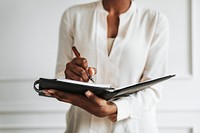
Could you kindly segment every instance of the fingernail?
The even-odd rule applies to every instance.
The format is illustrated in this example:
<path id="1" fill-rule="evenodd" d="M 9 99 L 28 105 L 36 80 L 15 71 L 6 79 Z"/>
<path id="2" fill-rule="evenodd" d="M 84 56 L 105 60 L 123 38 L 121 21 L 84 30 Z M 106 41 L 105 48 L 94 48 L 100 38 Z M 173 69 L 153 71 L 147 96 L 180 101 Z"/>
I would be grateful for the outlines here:
<path id="1" fill-rule="evenodd" d="M 49 93 L 45 93 L 46 96 L 51 96 L 51 94 Z"/>
<path id="2" fill-rule="evenodd" d="M 51 94 L 47 91 L 49 90 L 43 90 L 42 92 L 47 96 L 51 96 Z"/>
<path id="3" fill-rule="evenodd" d="M 43 93 L 48 93 L 48 90 L 42 90 Z"/>
<path id="4" fill-rule="evenodd" d="M 49 94 L 50 93 L 55 93 L 55 90 L 49 89 L 51 90 L 47 90 Z"/>
<path id="5" fill-rule="evenodd" d="M 85 92 L 86 97 L 87 96 L 91 96 L 92 95 L 91 90 L 90 92 L 89 90 Z"/>
<path id="6" fill-rule="evenodd" d="M 88 70 L 88 72 L 90 76 L 94 76 L 96 73 L 96 69 L 92 67 L 89 67 Z"/>

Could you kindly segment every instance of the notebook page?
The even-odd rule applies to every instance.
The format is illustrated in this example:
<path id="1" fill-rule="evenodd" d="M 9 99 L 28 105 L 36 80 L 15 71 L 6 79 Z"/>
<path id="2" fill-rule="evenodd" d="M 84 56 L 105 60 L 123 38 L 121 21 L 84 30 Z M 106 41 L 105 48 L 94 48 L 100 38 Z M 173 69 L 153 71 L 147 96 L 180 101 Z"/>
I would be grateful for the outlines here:
<path id="1" fill-rule="evenodd" d="M 97 87 L 104 88 L 111 88 L 111 85 L 109 84 L 102 84 L 90 83 L 78 81 L 66 79 L 57 79 L 57 81 L 59 81 L 68 83 L 77 84 L 85 86 Z"/>

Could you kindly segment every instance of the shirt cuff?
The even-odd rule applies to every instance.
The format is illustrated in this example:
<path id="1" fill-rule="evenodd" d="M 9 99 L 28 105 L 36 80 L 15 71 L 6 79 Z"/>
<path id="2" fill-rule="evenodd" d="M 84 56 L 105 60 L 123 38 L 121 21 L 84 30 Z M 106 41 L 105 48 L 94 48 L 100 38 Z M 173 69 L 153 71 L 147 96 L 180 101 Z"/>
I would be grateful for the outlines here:
<path id="1" fill-rule="evenodd" d="M 129 117 L 130 117 L 130 110 L 129 105 L 130 107 L 128 100 L 120 99 L 119 99 L 115 101 L 111 101 L 117 106 L 117 121 L 123 120 Z"/>

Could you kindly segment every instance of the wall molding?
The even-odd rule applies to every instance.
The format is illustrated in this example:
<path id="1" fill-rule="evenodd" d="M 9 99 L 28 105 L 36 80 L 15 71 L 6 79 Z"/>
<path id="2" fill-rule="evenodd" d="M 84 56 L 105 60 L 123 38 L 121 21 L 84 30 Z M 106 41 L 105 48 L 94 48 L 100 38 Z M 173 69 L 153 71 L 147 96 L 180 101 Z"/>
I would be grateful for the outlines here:
<path id="1" fill-rule="evenodd" d="M 56 101 L 54 102 L 50 101 L 48 102 L 0 102 L 0 113 L 10 113 L 15 112 L 13 113 L 19 112 L 17 113 L 24 112 L 61 112 L 65 112 L 70 108 L 70 104 L 63 103 L 59 103 Z M 177 106 L 178 103 L 176 104 L 171 103 L 167 104 L 158 105 L 158 109 L 157 107 L 158 112 L 195 112 L 199 112 L 200 114 L 200 105 L 199 107 L 200 103 L 199 102 L 193 103 L 188 102 L 183 105 L 181 104 Z"/>
<path id="2" fill-rule="evenodd" d="M 27 114 L 21 113 L 23 114 L 14 113 L 13 111 L 13 114 L 1 114 L 0 112 L 0 118 L 2 117 L 3 119 L 0 119 L 1 121 L 0 122 L 0 132 L 3 130 L 32 130 L 49 129 L 64 130 L 66 126 L 64 120 L 57 119 L 53 121 L 49 121 L 49 119 L 43 121 L 46 117 L 51 117 L 52 113 L 47 114 L 46 112 L 45 115 L 46 116 L 39 117 L 39 119 L 34 118 L 36 117 L 35 114 L 29 114 L 30 112 Z M 164 130 L 176 130 L 178 129 L 183 130 L 183 129 L 192 131 L 192 133 L 199 133 L 200 129 L 199 125 L 200 123 L 199 119 L 197 118 L 200 118 L 200 113 L 196 114 L 197 113 L 189 113 L 182 111 L 182 113 L 177 112 L 173 112 L 173 113 L 169 111 L 170 112 L 162 112 L 162 114 L 159 114 L 158 127 L 159 129 Z M 11 122 L 5 122 L 2 120 L 5 119 L 6 115 L 10 115 L 8 116 L 13 119 L 17 119 L 17 121 Z M 59 111 L 57 114 L 57 116 L 54 115 L 54 117 L 61 117 L 64 115 L 60 115 Z M 38 114 L 38 112 L 33 112 L 37 114 L 37 117 L 41 115 L 42 114 Z M 42 122 L 41 123 L 37 123 L 41 120 L 42 120 Z M 168 116 L 170 115 L 171 117 Z M 177 119 L 176 117 L 177 115 Z"/>
<path id="3" fill-rule="evenodd" d="M 170 112 L 174 111 L 172 112 L 199 112 L 200 114 L 200 106 L 197 105 L 200 105 L 200 102 L 184 102 L 184 104 L 181 104 L 177 102 L 168 102 L 170 103 L 165 104 L 167 103 L 163 104 L 159 104 L 157 110 L 160 112 L 166 112 L 166 111 Z"/>
<path id="4" fill-rule="evenodd" d="M 189 122 L 184 122 L 178 121 L 180 122 L 175 121 L 177 122 L 164 122 L 158 125 L 159 129 L 168 129 L 166 130 L 173 129 L 186 129 L 191 130 L 191 133 L 199 133 L 200 129 L 199 125 L 200 123 L 196 122 L 192 122 L 188 121 Z"/>
<path id="5" fill-rule="evenodd" d="M 65 129 L 66 125 L 63 123 L 59 123 L 53 122 L 55 123 L 46 123 L 45 125 L 43 124 L 44 125 L 32 123 L 30 124 L 26 124 L 22 123 L 24 124 L 5 125 L 0 125 L 0 131 L 3 130 L 14 130 L 12 129 L 17 130 L 32 129 Z"/>
<path id="6" fill-rule="evenodd" d="M 190 28 L 190 32 L 188 33 L 189 35 L 190 41 L 188 45 L 190 46 L 189 49 L 190 47 L 189 55 L 188 55 L 190 58 L 189 67 L 190 65 L 190 73 L 185 74 L 181 75 L 177 75 L 177 78 L 175 79 L 182 80 L 186 80 L 195 78 L 196 67 L 196 63 L 195 63 L 197 60 L 198 54 L 197 56 L 196 50 L 196 46 L 198 45 L 196 40 L 197 36 L 195 36 L 197 32 L 197 24 L 195 19 L 197 15 L 196 16 L 197 9 L 195 8 L 196 2 L 196 0 L 189 0 L 190 2 L 189 10 L 190 12 L 189 16 L 190 18 L 190 22 L 189 20 L 190 26 L 189 24 Z"/>
<path id="7" fill-rule="evenodd" d="M 191 34 L 191 38 L 192 50 L 191 48 L 192 52 L 191 54 L 192 58 L 192 76 L 196 78 L 197 75 L 198 77 L 198 73 L 197 73 L 199 68 L 197 67 L 198 65 L 197 63 L 199 59 L 198 56 L 199 56 L 198 53 L 198 37 L 199 39 L 198 30 L 198 22 L 197 17 L 198 19 L 198 15 L 197 12 L 198 14 L 200 10 L 197 5 L 198 5 L 198 1 L 197 3 L 198 0 L 191 0 L 191 24 L 192 28 L 190 29 L 192 29 Z"/>
<path id="8" fill-rule="evenodd" d="M 21 102 L 17 101 L 15 102 L 0 102 L 0 113 L 19 113 L 30 112 L 28 113 L 35 112 L 33 113 L 38 112 L 65 112 L 70 108 L 70 104 L 60 103 L 56 102 L 58 101 L 52 102 L 53 101 L 45 102 Z"/>
<path id="9" fill-rule="evenodd" d="M 0 83 L 3 83 L 16 82 L 14 83 L 19 82 L 33 82 L 38 78 L 25 78 L 27 79 L 23 78 L 24 79 L 20 78 L 19 79 L 15 78 L 17 79 L 13 78 L 0 78 Z"/>

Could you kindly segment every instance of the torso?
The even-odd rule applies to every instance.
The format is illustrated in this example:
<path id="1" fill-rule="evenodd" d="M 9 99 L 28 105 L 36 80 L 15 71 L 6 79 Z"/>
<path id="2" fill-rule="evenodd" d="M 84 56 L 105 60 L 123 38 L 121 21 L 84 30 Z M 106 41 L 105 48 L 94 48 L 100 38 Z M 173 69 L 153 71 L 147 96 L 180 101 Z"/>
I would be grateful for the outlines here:
<path id="1" fill-rule="evenodd" d="M 97 9 L 93 3 L 92 5 L 87 5 L 87 8 L 83 8 L 83 6 L 76 6 L 75 8 L 71 8 L 69 14 L 70 21 L 73 27 L 72 31 L 73 35 L 73 45 L 76 45 L 83 57 L 87 58 L 87 59 L 91 66 L 97 68 L 98 74 L 95 78 L 95 82 L 99 84 L 103 83 L 104 84 L 108 83 L 115 87 L 124 86 L 128 84 L 133 84 L 138 82 L 143 72 L 150 49 L 149 45 L 150 45 L 156 27 L 157 21 L 158 16 L 146 10 L 132 8 L 128 13 L 122 15 L 119 20 L 119 15 L 113 15 L 109 14 L 106 18 L 106 14 L 101 5 L 97 5 Z M 143 111 L 141 116 L 137 118 L 132 116 L 130 118 L 120 121 L 116 123 L 112 123 L 106 118 L 102 118 L 100 119 L 94 116 L 79 108 L 73 106 L 69 112 L 67 122 L 67 132 L 72 133 L 104 132 L 111 133 L 126 132 L 137 133 L 139 132 L 146 133 L 150 132 L 157 133 L 156 128 L 156 124 L 154 116 L 154 106 L 151 111 L 144 114 Z M 107 46 L 107 38 L 116 38 L 110 55 L 108 59 Z M 133 10 L 139 10 L 139 13 L 132 15 Z M 72 49 L 66 49 L 69 54 Z M 101 125 L 101 128 L 98 126 Z"/>

